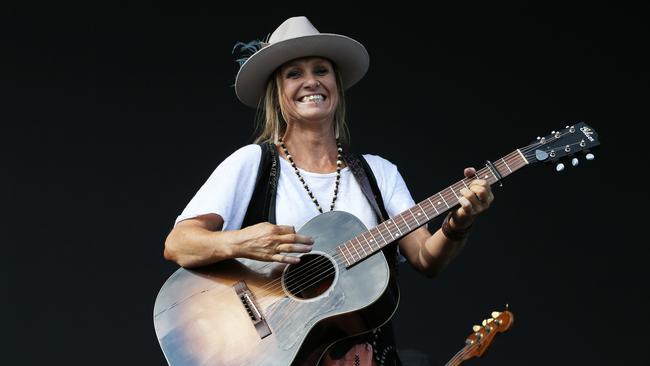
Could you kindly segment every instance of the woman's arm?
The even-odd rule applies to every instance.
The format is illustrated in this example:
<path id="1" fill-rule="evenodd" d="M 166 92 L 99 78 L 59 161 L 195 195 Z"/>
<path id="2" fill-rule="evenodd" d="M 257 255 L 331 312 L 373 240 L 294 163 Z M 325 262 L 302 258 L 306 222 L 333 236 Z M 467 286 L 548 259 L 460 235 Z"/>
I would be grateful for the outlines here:
<path id="1" fill-rule="evenodd" d="M 437 275 L 461 250 L 465 244 L 467 231 L 473 223 L 476 216 L 489 208 L 494 198 L 489 185 L 486 180 L 474 180 L 468 188 L 464 188 L 460 191 L 461 195 L 459 199 L 460 207 L 452 212 L 448 219 L 446 226 L 447 236 L 442 228 L 431 234 L 426 227 L 421 227 L 400 240 L 399 244 L 400 250 L 410 263 L 421 272 L 430 277 Z M 473 177 L 476 169 L 466 168 L 464 172 L 466 177 Z"/>
<path id="2" fill-rule="evenodd" d="M 265 261 L 273 261 L 285 263 L 299 263 L 299 258 L 281 253 L 297 253 L 310 252 L 314 240 L 306 236 L 296 234 L 293 226 L 275 225 L 267 222 L 250 226 L 240 230 L 221 231 L 224 222 L 222 217 L 216 214 L 209 214 L 181 221 L 172 230 L 166 238 L 164 252 L 164 257 L 186 268 L 193 268 L 218 262 L 227 259 L 241 257 Z"/>

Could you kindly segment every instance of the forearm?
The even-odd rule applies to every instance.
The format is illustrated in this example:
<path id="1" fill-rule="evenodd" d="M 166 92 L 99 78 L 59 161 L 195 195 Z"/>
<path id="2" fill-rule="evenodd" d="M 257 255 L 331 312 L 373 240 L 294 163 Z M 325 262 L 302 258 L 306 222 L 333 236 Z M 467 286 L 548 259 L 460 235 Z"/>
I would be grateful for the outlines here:
<path id="1" fill-rule="evenodd" d="M 417 260 L 417 268 L 424 274 L 429 277 L 434 277 L 448 265 L 460 252 L 464 246 L 466 238 L 459 240 L 451 240 L 439 229 L 421 244 Z"/>
<path id="2" fill-rule="evenodd" d="M 174 228 L 168 236 L 165 242 L 165 246 L 164 255 L 166 259 L 173 261 L 184 267 L 191 268 L 205 265 L 232 258 L 235 256 L 236 235 L 238 231 L 212 231 L 200 226 L 185 226 Z"/>

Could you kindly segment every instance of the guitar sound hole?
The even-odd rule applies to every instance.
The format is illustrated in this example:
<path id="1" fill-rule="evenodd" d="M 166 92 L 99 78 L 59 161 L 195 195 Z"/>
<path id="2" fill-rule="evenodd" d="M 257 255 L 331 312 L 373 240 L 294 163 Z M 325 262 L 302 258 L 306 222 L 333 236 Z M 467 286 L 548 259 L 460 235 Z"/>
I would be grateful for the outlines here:
<path id="1" fill-rule="evenodd" d="M 335 278 L 335 268 L 334 264 L 329 258 L 322 255 L 314 254 L 307 254 L 300 257 L 302 262 L 295 264 L 290 264 L 283 275 L 283 281 L 285 289 L 293 296 L 302 299 L 310 299 L 318 296 L 326 292 L 331 286 Z"/>

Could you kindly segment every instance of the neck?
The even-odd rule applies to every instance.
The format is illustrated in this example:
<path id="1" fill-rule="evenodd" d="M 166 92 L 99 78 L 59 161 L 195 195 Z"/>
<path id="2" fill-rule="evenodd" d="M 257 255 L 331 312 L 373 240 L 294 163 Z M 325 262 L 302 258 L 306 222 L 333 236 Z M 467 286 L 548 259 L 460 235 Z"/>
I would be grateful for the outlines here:
<path id="1" fill-rule="evenodd" d="M 285 143 L 297 166 L 305 170 L 320 173 L 328 173 L 336 170 L 337 151 L 336 138 L 331 123 L 320 125 L 316 127 L 303 126 L 300 124 L 291 123 L 288 127 L 283 137 Z M 286 158 L 281 150 L 280 153 Z"/>

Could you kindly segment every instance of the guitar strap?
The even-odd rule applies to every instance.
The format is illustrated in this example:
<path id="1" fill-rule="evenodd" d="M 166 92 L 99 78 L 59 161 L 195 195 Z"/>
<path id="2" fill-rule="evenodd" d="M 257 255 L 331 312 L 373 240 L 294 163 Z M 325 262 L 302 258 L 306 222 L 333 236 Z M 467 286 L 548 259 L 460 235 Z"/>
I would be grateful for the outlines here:
<path id="1" fill-rule="evenodd" d="M 279 155 L 276 148 L 271 142 L 259 144 L 262 151 L 260 164 L 258 170 L 254 191 L 252 196 L 241 227 L 247 227 L 258 223 L 267 221 L 276 225 L 275 208 L 275 200 L 280 171 Z"/>

